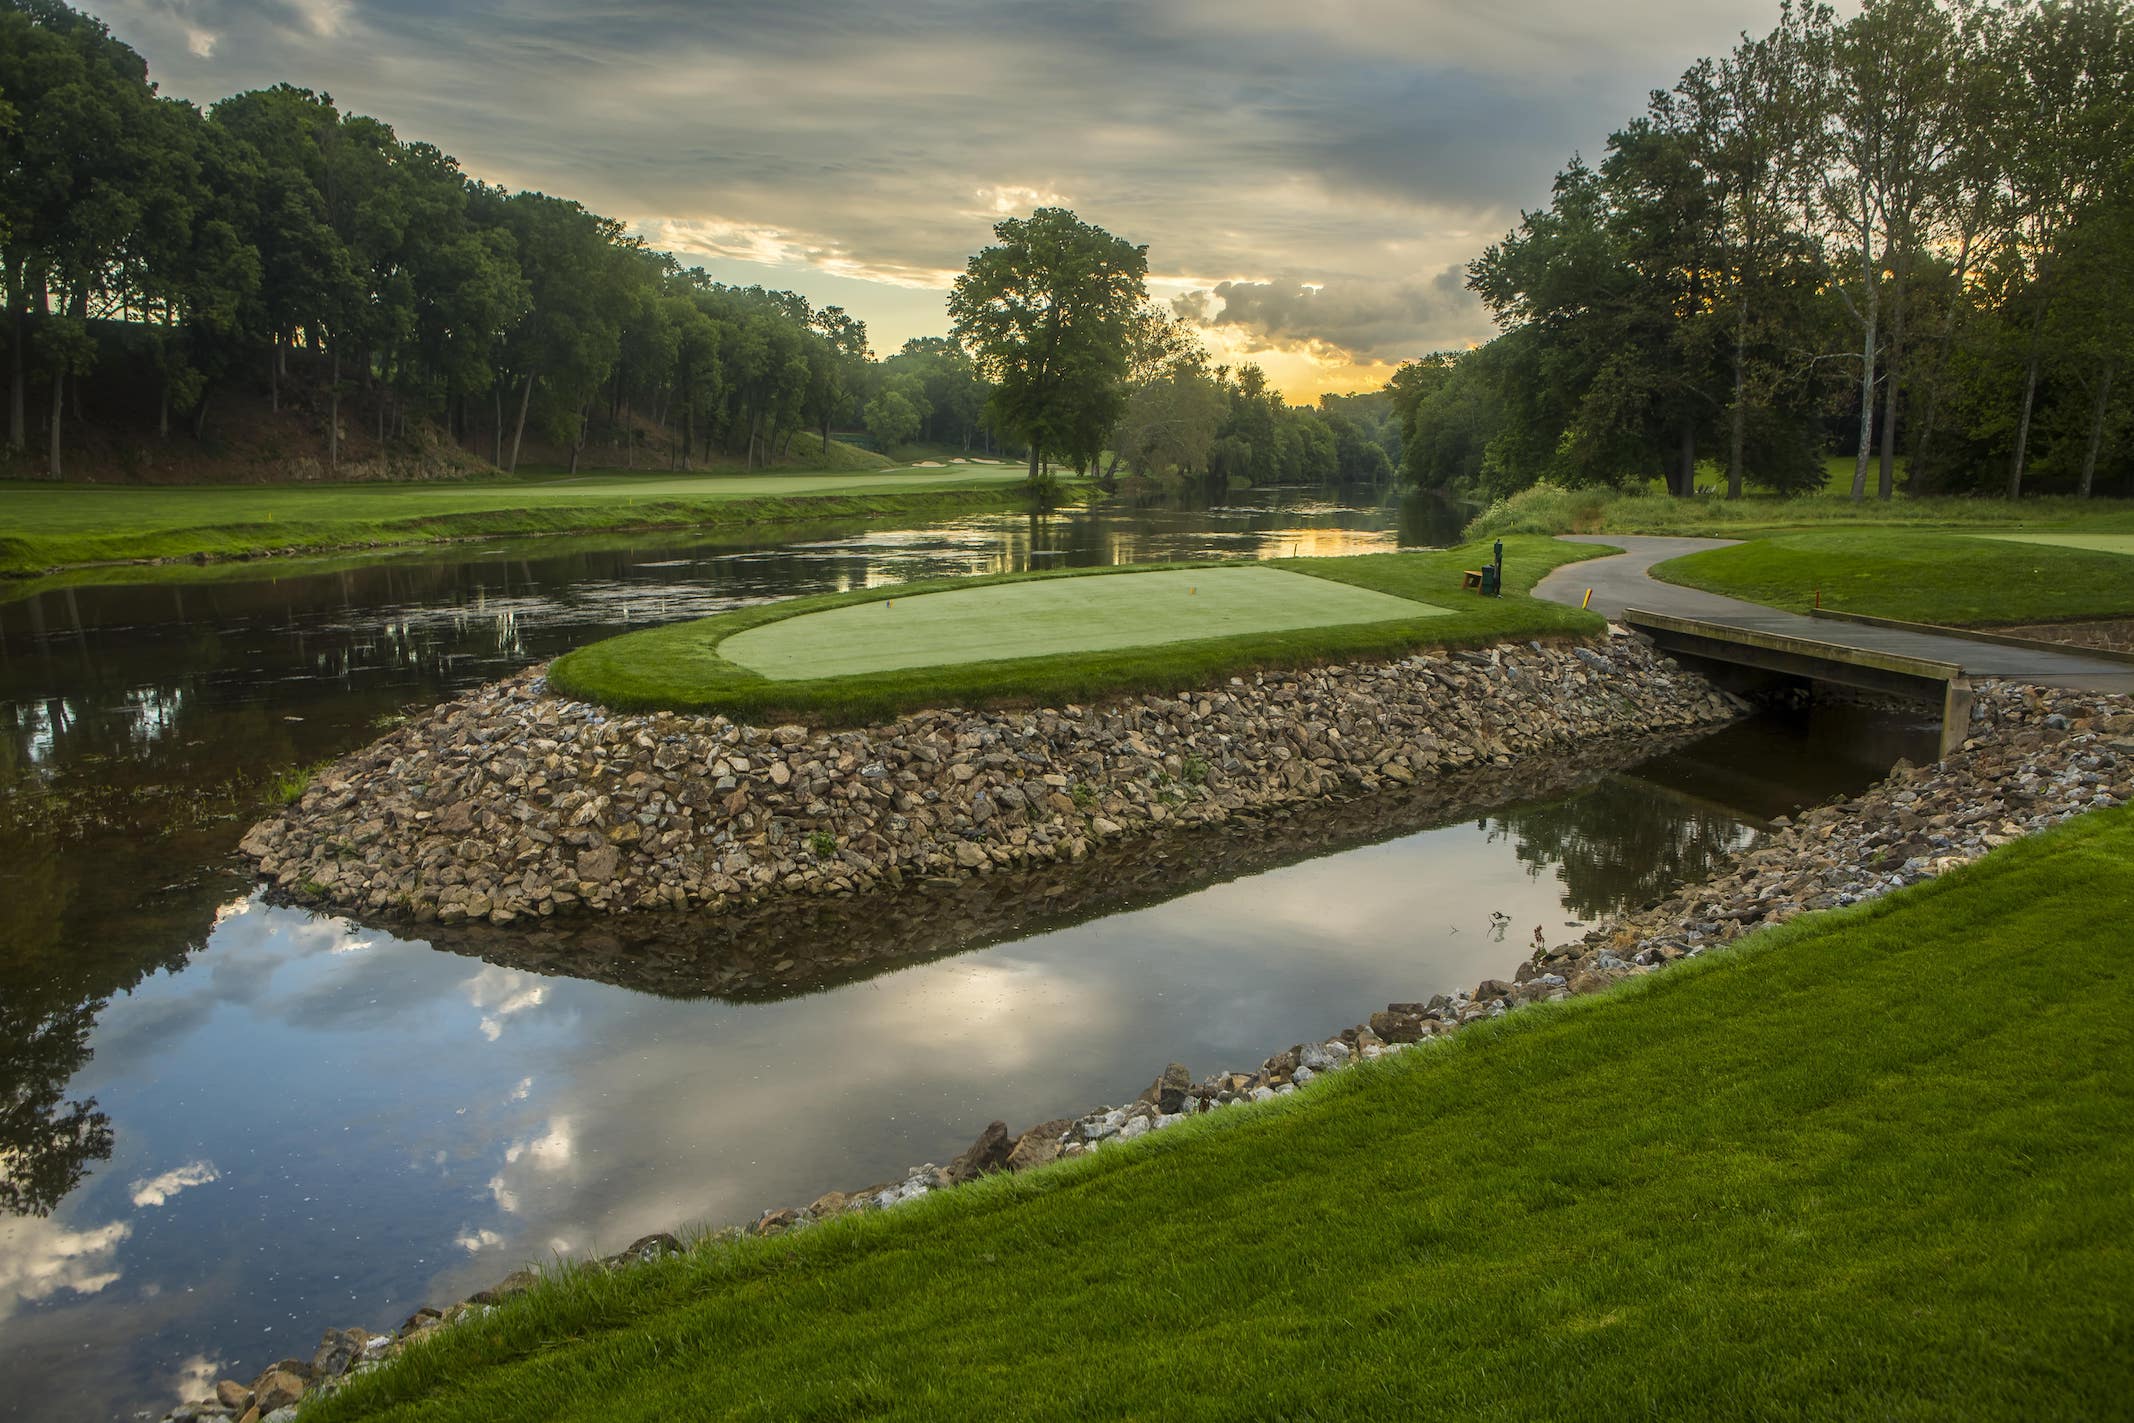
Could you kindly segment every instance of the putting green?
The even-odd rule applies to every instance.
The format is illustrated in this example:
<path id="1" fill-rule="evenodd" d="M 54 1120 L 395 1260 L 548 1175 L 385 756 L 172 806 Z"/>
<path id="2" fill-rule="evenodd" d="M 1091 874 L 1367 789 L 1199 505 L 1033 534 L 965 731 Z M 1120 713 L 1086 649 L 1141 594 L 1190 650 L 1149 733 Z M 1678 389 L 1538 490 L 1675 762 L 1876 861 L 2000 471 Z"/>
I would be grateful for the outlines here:
<path id="1" fill-rule="evenodd" d="M 2134 534 L 2099 533 L 2095 534 L 2071 533 L 2040 533 L 1985 534 L 1971 536 L 1996 541 L 2035 544 L 2125 555 L 2134 553 Z"/>
<path id="2" fill-rule="evenodd" d="M 1322 578 L 1265 567 L 1242 566 L 1033 580 L 856 604 L 784 619 L 735 633 L 718 644 L 719 656 L 772 680 L 795 680 L 1079 652 L 1102 651 L 1254 633 L 1447 616 L 1443 608 Z"/>

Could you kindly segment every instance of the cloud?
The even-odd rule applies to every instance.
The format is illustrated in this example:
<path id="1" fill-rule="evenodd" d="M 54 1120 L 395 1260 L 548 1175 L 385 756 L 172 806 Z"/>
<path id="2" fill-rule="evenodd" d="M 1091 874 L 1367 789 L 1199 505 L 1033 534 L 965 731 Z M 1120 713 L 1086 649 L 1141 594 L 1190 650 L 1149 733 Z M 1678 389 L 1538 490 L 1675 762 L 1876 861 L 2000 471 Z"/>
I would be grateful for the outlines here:
<path id="1" fill-rule="evenodd" d="M 165 1172 L 155 1177 L 133 1182 L 130 1188 L 132 1203 L 137 1207 L 161 1206 L 178 1193 L 191 1187 L 211 1183 L 219 1179 L 219 1170 L 206 1161 L 198 1161 Z"/>
<path id="2" fill-rule="evenodd" d="M 30 1217 L 0 1221 L 0 1318 L 5 1318 L 18 1303 L 40 1301 L 62 1291 L 92 1295 L 115 1283 L 122 1275 L 115 1262 L 116 1250 L 132 1233 L 132 1224 L 121 1221 L 88 1230 L 71 1230 L 48 1218 Z"/>
<path id="3" fill-rule="evenodd" d="M 1769 24 L 1771 0 L 1654 0 L 1608 8 L 1567 0 L 1489 6 L 1472 0 L 1183 0 L 1163 5 L 1097 0 L 1006 7 L 969 0 L 858 7 L 849 0 L 631 0 L 603 7 L 530 0 L 111 0 L 99 12 L 146 54 L 165 91 L 200 101 L 283 80 L 331 92 L 338 102 L 455 154 L 476 177 L 573 196 L 723 280 L 784 285 L 868 320 L 877 350 L 947 328 L 940 294 L 1001 217 L 1058 201 L 1149 250 L 1158 272 L 1269 287 L 1238 297 L 1231 332 L 1312 330 L 1291 353 L 1407 352 L 1489 335 L 1477 309 L 1400 275 L 1457 266 L 1547 198 L 1550 178 L 1575 150 L 1591 152 L 1697 56 L 1726 50 L 1739 30 Z M 1308 282 L 1324 288 L 1307 321 L 1294 293 Z M 1363 309 L 1382 296 L 1393 309 L 1374 323 Z"/>
<path id="4" fill-rule="evenodd" d="M 550 986 L 536 976 L 494 965 L 487 965 L 462 984 L 471 1006 L 488 1010 L 480 1020 L 479 1029 L 491 1043 L 500 1040 L 506 1019 L 544 1004 L 549 996 Z"/>
<path id="5" fill-rule="evenodd" d="M 1398 361 L 1462 342 L 1477 328 L 1487 325 L 1479 302 L 1466 290 L 1464 269 L 1455 265 L 1422 282 L 1382 282 L 1338 278 L 1327 283 L 1223 281 L 1208 289 L 1188 291 L 1173 300 L 1173 309 L 1186 320 L 1211 329 L 1232 328 L 1248 351 L 1263 348 L 1324 348 L 1360 362 Z"/>

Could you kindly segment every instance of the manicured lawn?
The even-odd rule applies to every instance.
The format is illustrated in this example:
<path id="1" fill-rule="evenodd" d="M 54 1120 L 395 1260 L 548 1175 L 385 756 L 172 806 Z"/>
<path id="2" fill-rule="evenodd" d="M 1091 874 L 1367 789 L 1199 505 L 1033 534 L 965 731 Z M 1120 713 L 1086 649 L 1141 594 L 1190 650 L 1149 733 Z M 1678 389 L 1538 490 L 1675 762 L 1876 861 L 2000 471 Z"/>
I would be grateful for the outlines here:
<path id="1" fill-rule="evenodd" d="M 714 1245 L 615 1276 L 579 1271 L 457 1328 L 311 1410 L 307 1421 L 1080 1418 L 2077 1419 L 2123 1418 L 2134 1392 L 2134 978 L 2123 944 L 2134 901 L 2134 818 L 2107 811 L 1995 853 L 1979 866 L 1858 910 L 1808 918 L 1606 995 L 1516 1013 L 1443 1044 L 1336 1075 L 1267 1108 L 1231 1108 L 1091 1157 L 772 1240 Z"/>
<path id="2" fill-rule="evenodd" d="M 1237 635 L 1449 615 L 1447 610 L 1301 573 L 1259 566 L 1230 566 L 1155 572 L 1133 578 L 1036 580 L 851 604 L 763 624 L 723 639 L 719 649 L 725 658 L 772 680 L 792 680 L 909 668 L 1108 650 Z"/>
<path id="3" fill-rule="evenodd" d="M 1977 536 L 2002 541 L 2078 549 L 2122 555 L 2134 554 L 2134 533 L 2015 533 L 2011 534 L 1985 534 Z"/>
<path id="4" fill-rule="evenodd" d="M 784 716 L 851 724 L 921 706 L 1074 701 L 1118 691 L 1175 691 L 1253 670 L 1356 657 L 1393 656 L 1424 646 L 1469 646 L 1516 637 L 1554 636 L 1599 630 L 1600 618 L 1525 596 L 1547 570 L 1606 550 L 1539 539 L 1507 541 L 1506 597 L 1487 600 L 1461 590 L 1461 572 L 1485 556 L 1477 549 L 1273 561 L 1250 569 L 1198 564 L 1189 575 L 1148 567 L 1074 570 L 931 582 L 785 601 L 607 639 L 559 658 L 548 674 L 557 689 L 623 709 L 711 710 L 756 719 Z M 959 658 L 997 653 L 993 660 L 913 665 L 904 659 L 931 656 L 925 635 L 896 630 L 921 597 L 949 597 L 937 619 Z M 1194 605 L 1204 596 L 1253 630 L 1198 637 Z M 885 655 L 863 664 L 880 670 L 844 671 L 856 659 L 872 658 L 865 620 L 872 620 Z M 786 642 L 777 625 L 830 613 Z M 1212 584 L 1235 591 L 1190 593 L 1212 569 L 1225 574 Z M 724 644 L 752 632 L 739 657 L 727 656 Z M 809 648 L 821 649 L 826 660 L 810 665 Z M 1070 645 L 1072 637 L 1110 639 Z M 1259 576 L 1279 569 L 1283 582 Z"/>
<path id="5" fill-rule="evenodd" d="M 33 573 L 74 564 L 134 559 L 238 556 L 265 551 L 418 543 L 440 538 L 699 524 L 748 517 L 789 517 L 803 500 L 809 513 L 897 512 L 889 502 L 971 489 L 1007 496 L 1019 486 L 1023 473 L 1011 466 L 828 473 L 527 475 L 461 482 L 321 485 L 138 487 L 0 482 L 0 575 Z M 838 500 L 851 507 L 813 506 L 819 500 Z"/>
<path id="6" fill-rule="evenodd" d="M 1660 579 L 1798 612 L 1812 607 L 1818 588 L 1825 608 L 1952 626 L 1981 626 L 2134 616 L 2134 559 L 2084 545 L 2060 546 L 2060 538 L 2017 541 L 1946 533 L 1892 530 L 1836 530 L 1777 535 L 1664 562 L 1652 571 Z"/>
<path id="7" fill-rule="evenodd" d="M 1840 489 L 1788 498 L 1753 493 L 1734 501 L 1712 494 L 1686 499 L 1651 490 L 1559 489 L 1538 486 L 1495 504 L 1468 525 L 1466 536 L 1476 540 L 1511 533 L 1633 533 L 1729 537 L 1812 530 L 1863 529 L 2134 532 L 2134 501 L 2046 496 L 2013 501 L 1985 498 L 1900 496 L 1886 503 L 1871 497 L 1856 503 Z M 1844 488 L 1849 490 L 1849 462 L 1844 471 Z"/>

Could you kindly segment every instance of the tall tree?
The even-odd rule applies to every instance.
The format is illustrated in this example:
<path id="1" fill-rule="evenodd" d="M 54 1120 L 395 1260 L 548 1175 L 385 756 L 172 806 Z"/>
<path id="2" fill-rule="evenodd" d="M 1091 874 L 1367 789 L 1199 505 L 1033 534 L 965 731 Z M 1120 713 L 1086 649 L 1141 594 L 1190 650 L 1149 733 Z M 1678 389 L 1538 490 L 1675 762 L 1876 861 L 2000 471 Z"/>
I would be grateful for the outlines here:
<path id="1" fill-rule="evenodd" d="M 997 242 L 974 255 L 952 290 L 948 305 L 956 337 L 971 351 L 980 371 L 996 387 L 990 404 L 1003 426 L 1030 443 L 1029 479 L 1038 482 L 1047 450 L 1090 459 L 1116 424 L 1122 406 L 1129 318 L 1145 299 L 1146 251 L 1078 218 L 1068 209 L 1047 207 L 1025 219 L 1009 218 L 994 227 Z"/>

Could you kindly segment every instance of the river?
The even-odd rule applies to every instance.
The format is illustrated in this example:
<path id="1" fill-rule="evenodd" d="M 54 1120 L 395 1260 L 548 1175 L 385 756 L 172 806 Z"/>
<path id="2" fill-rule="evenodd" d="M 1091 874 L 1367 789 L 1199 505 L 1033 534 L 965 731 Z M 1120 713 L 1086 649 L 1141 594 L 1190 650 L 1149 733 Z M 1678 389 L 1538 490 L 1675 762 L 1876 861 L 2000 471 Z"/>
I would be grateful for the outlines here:
<path id="1" fill-rule="evenodd" d="M 1458 520 L 1439 511 L 1353 508 L 1308 492 L 1273 491 L 1224 507 L 977 516 L 898 530 L 834 525 L 709 543 L 675 535 L 477 544 L 360 561 L 199 569 L 152 581 L 55 588 L 0 604 L 0 1379 L 0 1413 L 30 1419 L 133 1417 L 311 1348 L 325 1324 L 393 1325 L 420 1303 L 450 1303 L 531 1258 L 617 1249 L 649 1230 L 731 1222 L 952 1156 L 995 1117 L 1015 1127 L 1131 1097 L 1175 1057 L 1203 1075 L 1356 1022 L 1375 1008 L 1510 973 L 1535 925 L 1560 941 L 1609 911 L 1646 902 L 1753 837 L 1768 818 L 1869 784 L 1897 757 L 1932 755 L 1930 726 L 1842 707 L 1761 718 L 1630 765 L 1531 771 L 1517 784 L 1475 786 L 1470 804 L 1305 820 L 1282 843 L 1176 839 L 1082 887 L 1053 880 L 808 925 L 765 973 L 718 995 L 673 990 L 658 964 L 692 946 L 611 945 L 602 957 L 536 933 L 506 944 L 439 946 L 260 901 L 232 854 L 277 776 L 358 746 L 395 717 L 604 633 L 772 598 L 954 574 L 1167 559 L 1357 553 L 1449 540 Z"/>

